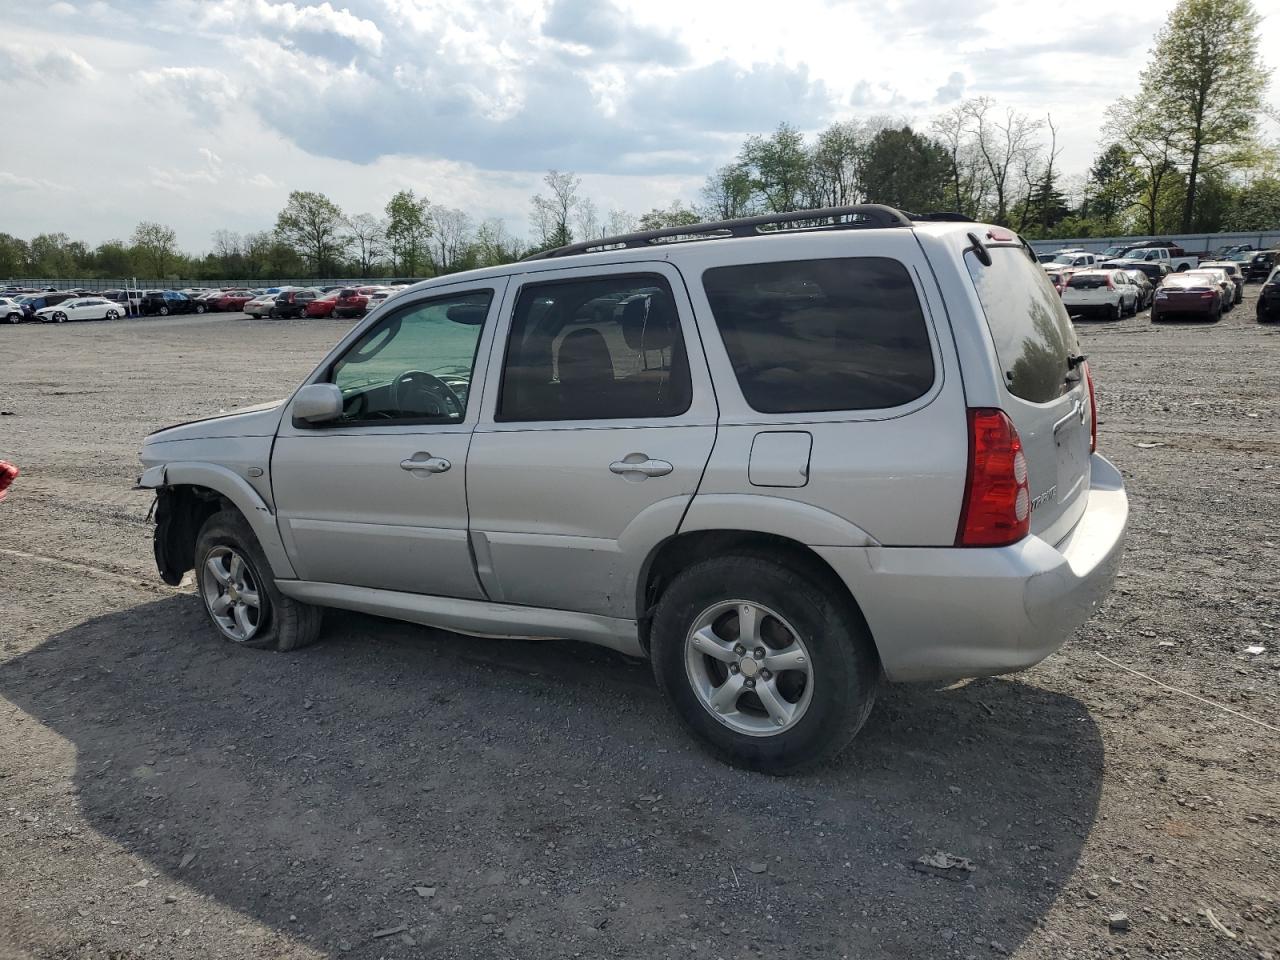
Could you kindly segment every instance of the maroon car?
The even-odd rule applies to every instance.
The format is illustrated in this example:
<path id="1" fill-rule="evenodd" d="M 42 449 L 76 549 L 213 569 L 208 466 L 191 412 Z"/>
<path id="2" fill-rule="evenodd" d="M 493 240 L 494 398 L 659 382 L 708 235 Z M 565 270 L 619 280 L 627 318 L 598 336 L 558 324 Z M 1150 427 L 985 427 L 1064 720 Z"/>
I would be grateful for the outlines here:
<path id="1" fill-rule="evenodd" d="M 357 288 L 345 288 L 340 291 L 334 305 L 333 312 L 334 316 L 347 318 L 363 316 L 368 308 L 370 294 L 380 289 L 375 286 L 366 286 Z"/>
<path id="2" fill-rule="evenodd" d="M 1224 308 L 1222 288 L 1208 277 L 1175 273 L 1169 275 L 1155 293 L 1151 309 L 1151 318 L 1153 323 L 1175 316 L 1196 317 L 1213 322 L 1219 321 Z"/>
<path id="3" fill-rule="evenodd" d="M 255 297 L 252 293 L 247 291 L 229 291 L 215 301 L 216 309 L 220 311 L 241 311 L 246 303 Z"/>

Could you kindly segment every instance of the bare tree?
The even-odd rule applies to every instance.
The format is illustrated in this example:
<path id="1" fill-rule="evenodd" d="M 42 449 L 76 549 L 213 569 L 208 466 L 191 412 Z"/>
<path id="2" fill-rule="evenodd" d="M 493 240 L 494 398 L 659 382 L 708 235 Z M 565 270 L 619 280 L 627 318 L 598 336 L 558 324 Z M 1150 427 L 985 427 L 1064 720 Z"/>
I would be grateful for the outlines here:
<path id="1" fill-rule="evenodd" d="M 986 96 L 964 102 L 961 106 L 972 125 L 974 140 L 989 179 L 994 201 L 993 221 L 1000 224 L 1009 224 L 1009 204 L 1012 185 L 1009 175 L 1026 161 L 1027 155 L 1036 149 L 1035 135 L 1042 124 L 1011 108 L 1006 109 L 1003 121 L 990 115 L 995 102 Z"/>
<path id="2" fill-rule="evenodd" d="M 474 243 L 476 252 L 477 266 L 493 266 L 511 262 L 519 258 L 521 251 L 520 243 L 508 233 L 502 219 L 492 218 L 482 222 L 477 231 Z"/>
<path id="3" fill-rule="evenodd" d="M 434 227 L 430 241 L 431 257 L 437 274 L 448 273 L 459 269 L 471 243 L 473 230 L 470 216 L 460 209 L 440 207 L 433 207 L 433 219 Z"/>
<path id="4" fill-rule="evenodd" d="M 584 240 L 595 239 L 602 235 L 597 209 L 593 201 L 585 197 L 578 200 L 576 211 L 575 222 L 577 236 Z"/>
<path id="5" fill-rule="evenodd" d="M 244 241 L 240 234 L 231 230 L 219 229 L 212 234 L 213 246 L 212 253 L 218 260 L 223 273 L 229 278 L 239 271 L 243 263 L 244 253 Z"/>
<path id="6" fill-rule="evenodd" d="M 370 213 L 362 213 L 346 219 L 345 224 L 347 239 L 359 263 L 361 277 L 369 277 L 372 267 L 386 252 L 386 223 Z"/>
<path id="7" fill-rule="evenodd" d="M 931 126 L 933 134 L 942 144 L 947 154 L 949 169 L 949 194 L 947 201 L 954 211 L 977 217 L 985 194 L 981 176 L 981 158 L 973 143 L 970 127 L 970 118 L 962 103 L 933 119 Z"/>
<path id="8" fill-rule="evenodd" d="M 633 232 L 637 229 L 637 221 L 635 217 L 625 211 L 611 208 L 606 219 L 603 232 L 604 236 L 616 236 Z"/>
<path id="9" fill-rule="evenodd" d="M 581 201 L 578 194 L 581 184 L 581 179 L 571 173 L 561 173 L 553 168 L 543 177 L 550 194 L 538 194 L 531 198 L 531 220 L 540 246 L 544 248 L 564 245 L 572 242 L 573 234 L 570 228 L 571 220 Z"/>

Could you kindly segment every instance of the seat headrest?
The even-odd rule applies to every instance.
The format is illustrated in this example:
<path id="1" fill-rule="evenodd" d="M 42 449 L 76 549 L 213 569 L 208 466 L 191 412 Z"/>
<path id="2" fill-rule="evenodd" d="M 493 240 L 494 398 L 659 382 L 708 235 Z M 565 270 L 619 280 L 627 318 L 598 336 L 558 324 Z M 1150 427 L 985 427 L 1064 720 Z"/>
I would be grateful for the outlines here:
<path id="1" fill-rule="evenodd" d="M 675 340 L 675 326 L 678 321 L 673 304 L 665 294 L 657 293 L 642 297 L 637 297 L 624 305 L 621 322 L 624 338 L 629 348 L 637 350 L 663 350 L 669 348 Z"/>
<path id="2" fill-rule="evenodd" d="M 611 355 L 605 338 L 596 330 L 588 328 L 573 331 L 564 338 L 560 345 L 557 356 L 558 378 L 562 384 L 599 380 L 614 380 L 614 369 Z"/>

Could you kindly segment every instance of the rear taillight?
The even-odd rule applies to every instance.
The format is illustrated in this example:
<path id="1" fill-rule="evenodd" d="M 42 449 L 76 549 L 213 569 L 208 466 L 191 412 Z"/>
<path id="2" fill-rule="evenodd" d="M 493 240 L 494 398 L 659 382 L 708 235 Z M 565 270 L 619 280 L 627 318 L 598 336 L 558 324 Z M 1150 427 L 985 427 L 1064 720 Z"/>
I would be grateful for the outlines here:
<path id="1" fill-rule="evenodd" d="M 1116 289 L 1114 281 L 1112 277 L 1108 276 L 1107 279 L 1107 289 L 1113 291 Z"/>
<path id="2" fill-rule="evenodd" d="M 969 444 L 968 469 L 956 545 L 963 547 L 993 547 L 1009 545 L 1023 539 L 1029 532 L 1031 504 L 1027 464 L 1016 429 L 1002 409 L 972 408 L 968 410 Z"/>
<path id="3" fill-rule="evenodd" d="M 1096 452 L 1097 446 L 1097 409 L 1095 388 L 1090 369 L 1087 361 L 1083 363 L 1084 373 L 1088 389 L 1090 408 L 1090 453 Z"/>
<path id="4" fill-rule="evenodd" d="M 7 494 L 8 489 L 16 478 L 19 476 L 20 472 L 18 467 L 6 461 L 0 460 L 0 500 L 4 499 Z"/>

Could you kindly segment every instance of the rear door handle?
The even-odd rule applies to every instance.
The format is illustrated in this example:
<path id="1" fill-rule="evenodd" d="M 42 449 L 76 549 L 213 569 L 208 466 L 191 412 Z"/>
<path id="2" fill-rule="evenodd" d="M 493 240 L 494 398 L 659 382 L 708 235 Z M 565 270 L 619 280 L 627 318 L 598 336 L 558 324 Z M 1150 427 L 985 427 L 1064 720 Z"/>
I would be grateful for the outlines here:
<path id="1" fill-rule="evenodd" d="M 430 473 L 442 473 L 449 470 L 452 465 L 448 459 L 426 455 L 416 454 L 415 457 L 424 456 L 423 459 L 406 458 L 400 462 L 401 469 L 408 471 L 424 471 Z"/>
<path id="2" fill-rule="evenodd" d="M 630 478 L 641 479 L 648 477 L 654 477 L 665 476 L 673 471 L 673 465 L 667 461 L 647 458 L 645 454 L 629 454 L 626 458 L 611 463 L 609 468 L 612 473 Z"/>

